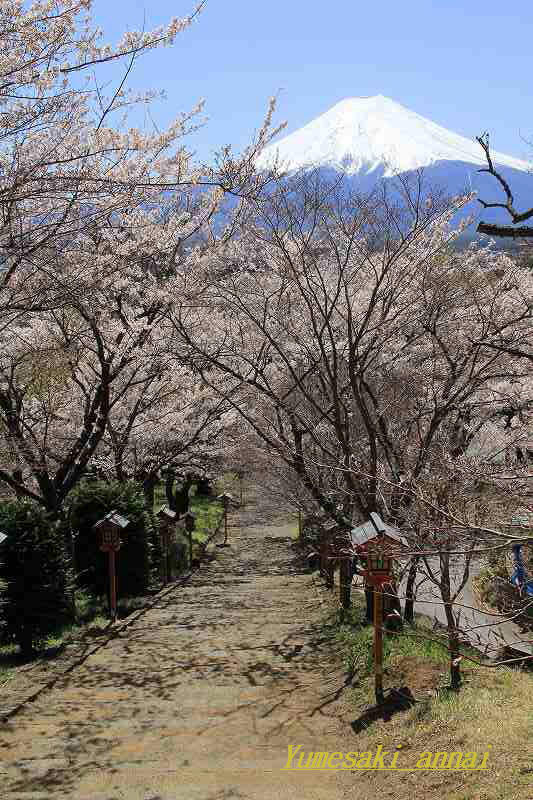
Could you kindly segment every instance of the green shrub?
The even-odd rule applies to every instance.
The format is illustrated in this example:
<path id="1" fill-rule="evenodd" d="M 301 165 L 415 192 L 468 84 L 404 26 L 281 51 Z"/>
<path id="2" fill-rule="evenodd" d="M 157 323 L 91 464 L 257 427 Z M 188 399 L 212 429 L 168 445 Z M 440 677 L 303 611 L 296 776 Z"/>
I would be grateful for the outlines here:
<path id="1" fill-rule="evenodd" d="M 153 520 L 146 509 L 142 488 L 135 482 L 102 481 L 83 482 L 72 492 L 69 502 L 69 518 L 74 538 L 75 568 L 79 584 L 86 587 L 95 594 L 106 594 L 108 586 L 108 555 L 99 550 L 100 538 L 92 526 L 109 512 L 114 509 L 129 520 L 129 524 L 121 536 L 122 546 L 116 555 L 117 589 L 119 596 L 133 596 L 143 594 L 150 585 L 154 556 L 154 539 Z"/>
<path id="2" fill-rule="evenodd" d="M 17 643 L 24 655 L 31 655 L 34 647 L 59 627 L 73 618 L 72 592 L 73 588 L 72 574 L 65 547 L 64 530 L 45 510 L 30 501 L 15 500 L 0 504 L 0 528 L 7 536 L 2 547 L 2 558 L 0 564 L 0 580 L 2 584 L 0 615 L 3 621 L 4 637 Z"/>

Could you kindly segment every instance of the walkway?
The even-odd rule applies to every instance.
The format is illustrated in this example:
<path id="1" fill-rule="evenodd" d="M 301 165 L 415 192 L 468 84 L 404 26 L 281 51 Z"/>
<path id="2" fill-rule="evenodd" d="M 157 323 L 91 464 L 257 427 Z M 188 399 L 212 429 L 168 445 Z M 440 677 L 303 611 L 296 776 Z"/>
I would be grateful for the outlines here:
<path id="1" fill-rule="evenodd" d="M 263 800 L 321 800 L 342 797 L 341 781 L 353 780 L 349 773 L 293 773 L 281 771 L 286 761 L 288 744 L 303 744 L 303 750 L 343 750 L 344 675 L 340 666 L 331 663 L 329 643 L 320 631 L 323 591 L 298 568 L 282 518 L 258 518 L 258 509 L 251 504 L 240 516 L 235 513 L 229 533 L 231 548 L 215 548 L 217 559 L 197 571 L 187 585 L 170 590 L 154 607 L 7 722 L 0 731 L 2 797 L 8 800 Z"/>

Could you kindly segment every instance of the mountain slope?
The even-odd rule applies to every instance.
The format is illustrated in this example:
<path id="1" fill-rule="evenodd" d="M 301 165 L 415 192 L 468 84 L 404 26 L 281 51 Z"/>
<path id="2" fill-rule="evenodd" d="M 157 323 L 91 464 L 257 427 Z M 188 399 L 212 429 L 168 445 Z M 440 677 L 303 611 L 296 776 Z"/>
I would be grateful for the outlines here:
<path id="1" fill-rule="evenodd" d="M 300 129 L 268 147 L 262 155 L 259 164 L 264 167 L 276 154 L 293 169 L 311 166 L 330 167 L 350 175 L 362 170 L 368 172 L 384 166 L 384 177 L 432 165 L 441 160 L 463 161 L 479 166 L 484 164 L 483 152 L 476 142 L 454 133 L 409 110 L 388 98 L 379 95 L 374 97 L 345 99 Z M 518 170 L 527 170 L 528 166 L 525 162 L 494 151 L 494 163 Z"/>
<path id="2" fill-rule="evenodd" d="M 344 100 L 300 129 L 267 147 L 258 160 L 258 167 L 265 168 L 277 157 L 284 166 L 291 171 L 315 168 L 344 174 L 354 188 L 367 192 L 378 181 L 423 168 L 428 185 L 442 187 L 452 195 L 474 190 L 487 202 L 502 201 L 502 194 L 495 178 L 478 170 L 485 166 L 484 154 L 477 142 L 450 131 L 411 111 L 390 99 L 379 95 L 374 97 L 350 98 Z M 493 161 L 509 181 L 515 194 L 516 205 L 533 205 L 533 177 L 527 172 L 529 165 L 524 161 L 493 151 Z M 483 218 L 489 221 L 509 220 L 501 210 L 483 211 Z M 475 209 L 481 211 L 480 205 L 476 204 Z"/>

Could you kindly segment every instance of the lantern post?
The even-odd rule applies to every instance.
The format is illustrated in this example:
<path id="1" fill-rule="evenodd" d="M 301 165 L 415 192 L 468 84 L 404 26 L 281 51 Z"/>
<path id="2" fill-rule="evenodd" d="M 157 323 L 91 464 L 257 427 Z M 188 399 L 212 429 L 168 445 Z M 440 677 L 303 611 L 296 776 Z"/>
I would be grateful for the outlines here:
<path id="1" fill-rule="evenodd" d="M 115 555 L 121 547 L 120 533 L 129 525 L 129 520 L 113 510 L 95 524 L 92 529 L 101 532 L 101 538 L 100 551 L 108 553 L 109 597 L 110 616 L 113 624 L 116 620 L 117 616 L 117 595 L 116 562 Z"/>
<path id="2" fill-rule="evenodd" d="M 385 548 L 394 547 L 400 545 L 407 546 L 407 541 L 400 535 L 398 530 L 389 526 L 385 525 L 377 513 L 372 512 L 368 522 L 352 531 L 351 537 L 356 549 L 366 560 L 366 568 L 364 572 L 367 583 L 373 587 L 374 656 L 375 690 L 376 703 L 383 703 L 384 699 L 383 690 L 383 586 L 392 582 L 392 557 L 386 553 Z"/>

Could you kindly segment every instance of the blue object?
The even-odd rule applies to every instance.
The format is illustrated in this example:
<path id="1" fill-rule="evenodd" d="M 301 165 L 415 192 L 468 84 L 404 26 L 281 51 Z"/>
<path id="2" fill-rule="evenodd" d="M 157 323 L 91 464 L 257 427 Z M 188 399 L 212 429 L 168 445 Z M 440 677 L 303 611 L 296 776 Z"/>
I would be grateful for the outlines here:
<path id="1" fill-rule="evenodd" d="M 533 596 L 533 579 L 526 579 L 526 574 L 521 551 L 522 545 L 517 543 L 512 545 L 514 560 L 514 564 L 515 568 L 510 578 L 510 582 L 520 590 L 524 589 L 528 596 Z"/>
<path id="2" fill-rule="evenodd" d="M 524 584 L 525 580 L 525 572 L 524 567 L 518 566 L 512 574 L 510 579 L 511 583 L 518 587 L 520 587 Z"/>

